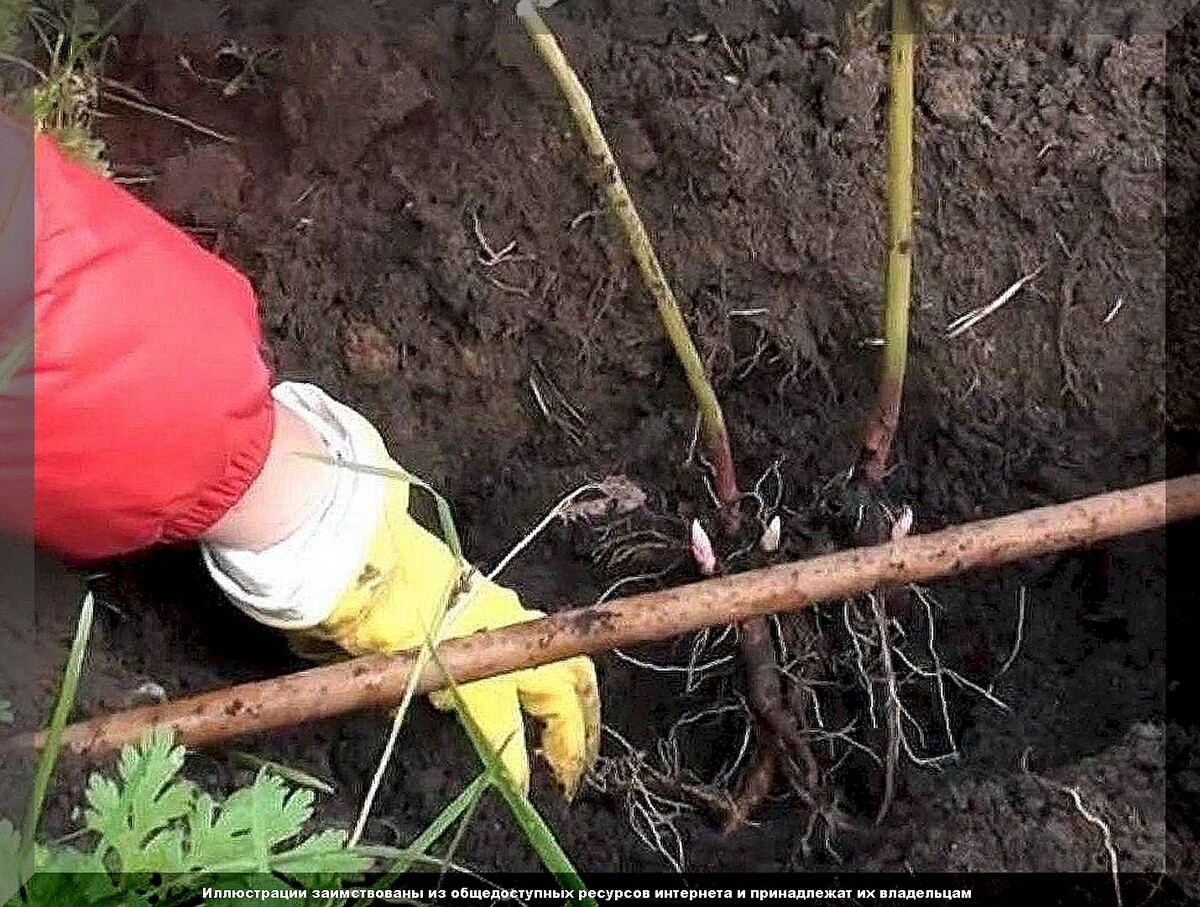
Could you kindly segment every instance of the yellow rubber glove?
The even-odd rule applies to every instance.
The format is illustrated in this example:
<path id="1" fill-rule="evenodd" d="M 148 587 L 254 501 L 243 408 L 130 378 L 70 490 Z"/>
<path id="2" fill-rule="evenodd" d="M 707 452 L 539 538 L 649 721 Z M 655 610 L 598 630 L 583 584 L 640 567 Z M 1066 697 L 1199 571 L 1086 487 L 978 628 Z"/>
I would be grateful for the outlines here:
<path id="1" fill-rule="evenodd" d="M 434 635 L 445 640 L 541 617 L 542 613 L 524 609 L 515 593 L 475 574 L 469 591 L 451 600 L 463 574 L 471 569 L 440 540 L 417 523 L 409 514 L 409 482 L 389 478 L 381 517 L 360 572 L 315 633 L 354 655 L 417 649 Z M 528 790 L 530 769 L 521 711 L 542 722 L 540 750 L 569 799 L 596 759 L 599 744 L 600 706 L 594 665 L 586 656 L 459 686 L 463 705 L 503 762 L 512 780 L 523 792 Z M 379 438 L 375 461 L 365 465 L 399 471 Z M 448 691 L 429 697 L 441 709 L 454 707 Z M 364 419 L 360 436 L 379 437 Z M 439 630 L 438 621 L 448 613 Z"/>

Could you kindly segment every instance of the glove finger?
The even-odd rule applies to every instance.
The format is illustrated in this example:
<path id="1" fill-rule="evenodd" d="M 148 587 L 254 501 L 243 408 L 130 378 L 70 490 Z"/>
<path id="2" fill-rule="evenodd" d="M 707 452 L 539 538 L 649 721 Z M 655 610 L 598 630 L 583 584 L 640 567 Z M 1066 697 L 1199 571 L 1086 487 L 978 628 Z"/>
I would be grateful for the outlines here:
<path id="1" fill-rule="evenodd" d="M 495 629 L 529 620 L 542 615 L 538 612 L 527 611 L 522 608 L 519 597 L 512 591 L 479 577 L 476 589 L 468 593 L 467 605 L 450 623 L 446 638 L 464 636 L 483 631 Z"/>
<path id="2" fill-rule="evenodd" d="M 524 793 L 528 792 L 530 771 L 528 754 L 516 685 L 510 677 L 504 676 L 458 686 L 458 693 L 463 707 L 492 749 L 499 757 L 511 781 Z M 447 709 L 456 706 L 449 691 L 442 691 L 429 697 L 438 708 Z"/>
<path id="3" fill-rule="evenodd" d="M 541 750 L 569 800 L 575 796 L 583 778 L 594 764 L 598 753 L 600 736 L 600 704 L 594 666 L 590 659 L 580 657 L 561 662 L 520 672 L 517 683 L 521 706 L 529 714 L 542 722 Z"/>
<path id="4" fill-rule="evenodd" d="M 344 659 L 345 655 L 345 649 L 334 642 L 317 633 L 301 630 L 284 630 L 285 636 L 290 651 L 299 658 L 319 664 L 324 664 Z"/>

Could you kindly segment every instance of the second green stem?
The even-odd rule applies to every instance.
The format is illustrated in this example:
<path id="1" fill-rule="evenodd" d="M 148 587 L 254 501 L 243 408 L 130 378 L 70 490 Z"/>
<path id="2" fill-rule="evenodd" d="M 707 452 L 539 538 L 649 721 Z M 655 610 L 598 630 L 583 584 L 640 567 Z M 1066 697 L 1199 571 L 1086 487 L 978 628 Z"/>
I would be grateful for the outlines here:
<path id="1" fill-rule="evenodd" d="M 892 0 L 892 32 L 889 74 L 890 84 L 887 149 L 888 245 L 885 283 L 884 350 L 878 397 L 864 436 L 864 460 L 868 477 L 877 482 L 881 480 L 887 469 L 894 437 L 898 426 L 906 370 L 912 270 L 914 69 L 915 42 L 913 13 L 910 0 Z"/>

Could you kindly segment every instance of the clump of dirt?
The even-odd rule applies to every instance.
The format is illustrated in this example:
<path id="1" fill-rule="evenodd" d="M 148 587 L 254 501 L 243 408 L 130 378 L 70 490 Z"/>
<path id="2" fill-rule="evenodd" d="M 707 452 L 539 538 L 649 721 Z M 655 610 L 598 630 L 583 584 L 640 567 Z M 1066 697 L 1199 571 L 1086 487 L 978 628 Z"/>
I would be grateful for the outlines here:
<path id="1" fill-rule="evenodd" d="M 506 7 L 475 3 L 244 3 L 170 2 L 139 13 L 119 42 L 120 77 L 151 98 L 237 140 L 220 144 L 163 119 L 119 117 L 104 122 L 117 170 L 158 175 L 145 196 L 251 275 L 260 295 L 269 356 L 280 377 L 316 382 L 375 421 L 399 460 L 454 500 L 469 554 L 489 564 L 565 492 L 587 480 L 623 473 L 646 494 L 646 505 L 607 540 L 642 531 L 638 557 L 615 558 L 593 531 L 554 530 L 518 562 L 508 580 L 537 608 L 590 601 L 622 577 L 649 571 L 660 584 L 690 581 L 685 527 L 712 512 L 702 470 L 690 454 L 695 414 L 622 245 L 599 211 L 577 136 Z M 1164 471 L 1163 37 L 1046 36 L 936 36 L 920 51 L 917 256 L 911 375 L 897 452 L 918 531 L 1152 479 Z M 821 491 L 853 463 L 876 374 L 883 241 L 883 43 L 840 39 L 831 4 L 655 4 L 569 0 L 551 16 L 587 83 L 725 401 L 743 486 L 779 495 L 782 560 L 836 547 Z M 961 674 L 986 687 L 1023 640 L 992 701 L 958 689 L 949 693 L 947 732 L 921 747 L 957 746 L 959 758 L 938 775 L 905 765 L 894 812 L 879 835 L 865 831 L 879 798 L 879 772 L 864 759 L 833 775 L 849 824 L 821 846 L 809 846 L 804 812 L 780 801 L 752 829 L 726 840 L 698 813 L 673 820 L 689 869 L 790 869 L 897 865 L 896 841 L 909 841 L 922 868 L 1098 868 L 1095 833 L 1018 772 L 1020 752 L 1033 746 L 1039 770 L 1125 805 L 1100 769 L 1111 762 L 1135 785 L 1145 825 L 1121 842 L 1132 865 L 1162 848 L 1162 819 L 1149 808 L 1163 759 L 1143 723 L 1164 721 L 1165 575 L 1162 534 L 942 584 L 934 590 L 940 651 Z M 296 665 L 280 647 L 266 651 L 183 552 L 118 569 L 106 595 L 123 611 L 103 614 L 100 675 L 155 678 L 171 696 Z M 452 721 L 420 711 L 386 783 L 370 837 L 406 843 L 473 773 L 473 760 Z M 689 691 L 679 673 L 657 674 L 616 656 L 599 659 L 605 699 L 611 726 L 632 748 L 649 751 L 686 715 L 713 703 L 736 683 L 736 662 Z M 382 722 L 362 715 L 254 742 L 262 751 L 337 781 L 325 815 L 348 821 L 379 751 Z M 629 832 L 629 798 L 593 790 L 569 809 L 541 786 L 536 799 L 584 869 L 660 869 L 665 859 Z M 498 809 L 487 809 L 467 837 L 459 859 L 482 868 L 531 868 L 535 861 Z M 715 772 L 742 744 L 738 722 L 710 722 L 686 736 L 679 756 L 691 772 Z M 1006 306 L 963 337 L 946 339 L 945 325 L 1035 271 L 1039 275 Z M 231 42 L 272 64 L 234 93 L 216 84 L 238 75 L 217 51 Z M 979 831 L 1001 811 L 1020 839 L 1011 845 L 989 832 L 954 850 L 952 840 Z M 640 660 L 686 663 L 690 640 L 631 653 Z M 840 634 L 837 605 L 826 607 L 814 626 Z M 236 777 L 220 760 L 205 764 L 219 782 Z M 117 704 L 92 689 L 86 708 Z M 174 27 L 203 15 L 203 31 Z"/>

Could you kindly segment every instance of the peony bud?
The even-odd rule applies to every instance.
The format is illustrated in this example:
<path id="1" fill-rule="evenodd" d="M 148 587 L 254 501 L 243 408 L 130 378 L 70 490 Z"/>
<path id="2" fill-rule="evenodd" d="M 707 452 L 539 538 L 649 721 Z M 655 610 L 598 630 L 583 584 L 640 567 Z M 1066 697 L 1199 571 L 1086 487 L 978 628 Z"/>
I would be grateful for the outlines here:
<path id="1" fill-rule="evenodd" d="M 777 552 L 779 548 L 781 539 L 781 517 L 777 514 L 770 520 L 759 541 L 759 547 L 764 553 L 771 554 Z"/>
<path id="2" fill-rule="evenodd" d="M 698 519 L 694 519 L 691 526 L 691 551 L 701 573 L 705 576 L 711 576 L 716 572 L 717 562 L 711 541 L 707 533 Z"/>

